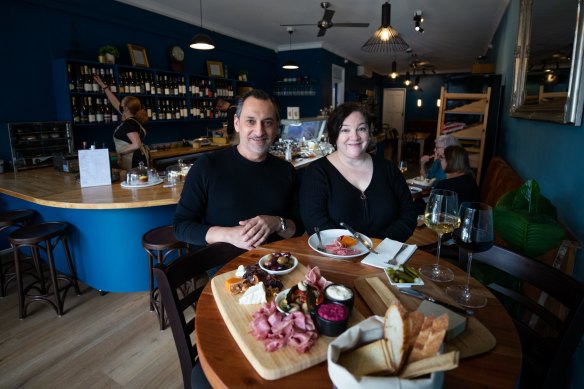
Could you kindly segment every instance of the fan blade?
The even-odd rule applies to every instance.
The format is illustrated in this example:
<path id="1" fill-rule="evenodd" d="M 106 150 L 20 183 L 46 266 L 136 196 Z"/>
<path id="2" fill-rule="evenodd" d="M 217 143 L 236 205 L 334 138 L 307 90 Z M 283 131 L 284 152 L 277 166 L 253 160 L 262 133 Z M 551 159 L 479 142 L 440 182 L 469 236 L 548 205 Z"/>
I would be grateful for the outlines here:
<path id="1" fill-rule="evenodd" d="M 318 33 L 317 36 L 317 37 L 321 37 L 325 35 L 327 29 L 323 28 L 320 28 Z"/>
<path id="2" fill-rule="evenodd" d="M 308 23 L 310 24 L 284 24 L 279 26 L 283 26 L 286 27 L 299 26 L 313 26 L 316 24 L 312 23 Z"/>
<path id="3" fill-rule="evenodd" d="M 326 9 L 323 17 L 322 20 L 327 22 L 331 22 L 333 16 L 335 12 L 336 11 L 332 10 Z"/>
<path id="4" fill-rule="evenodd" d="M 334 26 L 337 27 L 369 27 L 369 23 L 336 23 L 335 21 Z"/>

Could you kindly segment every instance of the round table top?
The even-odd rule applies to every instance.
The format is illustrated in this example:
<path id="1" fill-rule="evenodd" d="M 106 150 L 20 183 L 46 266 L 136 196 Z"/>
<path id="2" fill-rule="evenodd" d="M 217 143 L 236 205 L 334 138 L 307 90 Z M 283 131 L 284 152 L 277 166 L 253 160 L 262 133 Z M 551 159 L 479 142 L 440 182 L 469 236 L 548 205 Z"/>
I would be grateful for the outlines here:
<path id="1" fill-rule="evenodd" d="M 250 387 L 257 388 L 275 384 L 278 388 L 319 387 L 329 388 L 333 385 L 329 378 L 326 361 L 295 374 L 273 381 L 264 380 L 254 369 L 239 348 L 224 322 L 216 304 L 209 283 L 205 288 L 197 304 L 195 330 L 196 342 L 200 361 L 206 376 L 214 388 Z M 476 310 L 476 318 L 494 335 L 497 344 L 493 350 L 484 354 L 460 360 L 458 368 L 445 372 L 444 387 L 450 387 L 513 387 L 519 375 L 521 366 L 521 344 L 511 318 L 496 298 L 484 286 L 472 279 L 470 285 L 480 289 L 482 293 L 488 296 L 487 307 Z M 335 259 L 321 255 L 311 249 L 307 242 L 308 236 L 298 237 L 271 243 L 245 253 L 226 264 L 219 273 L 235 270 L 240 264 L 249 264 L 257 262 L 257 257 L 275 251 L 289 251 L 295 255 L 302 264 L 319 267 L 323 276 L 331 281 L 353 286 L 355 278 L 382 273 L 381 269 L 361 264 L 362 257 L 346 260 Z M 435 262 L 435 257 L 421 250 L 417 250 L 412 256 L 409 263 L 418 266 L 422 264 Z M 453 283 L 464 283 L 465 272 L 445 261 L 440 262 L 453 270 L 455 274 L 455 281 L 439 285 L 442 289 Z M 373 313 L 357 293 L 356 307 L 366 318 Z M 373 239 L 375 246 L 379 243 L 380 239 Z"/>

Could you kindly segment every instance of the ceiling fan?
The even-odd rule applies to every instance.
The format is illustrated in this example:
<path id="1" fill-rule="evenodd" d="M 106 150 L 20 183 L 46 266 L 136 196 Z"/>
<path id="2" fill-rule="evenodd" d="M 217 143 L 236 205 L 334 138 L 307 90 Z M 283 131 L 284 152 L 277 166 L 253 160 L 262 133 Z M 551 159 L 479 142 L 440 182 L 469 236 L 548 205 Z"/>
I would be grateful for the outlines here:
<path id="1" fill-rule="evenodd" d="M 330 10 L 331 2 L 321 2 L 319 6 L 325 10 L 323 18 L 316 23 L 317 27 L 319 28 L 318 37 L 325 36 L 326 30 L 334 26 L 339 27 L 368 27 L 370 23 L 353 23 L 345 22 L 333 23 L 332 18 L 335 12 L 334 10 Z M 309 24 L 286 24 L 280 26 L 314 26 L 314 22 Z"/>

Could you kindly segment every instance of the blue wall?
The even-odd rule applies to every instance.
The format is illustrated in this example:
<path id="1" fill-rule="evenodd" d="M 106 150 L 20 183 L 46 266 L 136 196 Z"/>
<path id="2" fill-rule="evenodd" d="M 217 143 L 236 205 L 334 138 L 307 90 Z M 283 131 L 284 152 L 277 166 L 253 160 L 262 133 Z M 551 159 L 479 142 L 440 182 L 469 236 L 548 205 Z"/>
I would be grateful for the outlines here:
<path id="1" fill-rule="evenodd" d="M 503 156 L 518 172 L 523 178 L 535 178 L 540 185 L 543 194 L 550 199 L 557 208 L 559 218 L 567 225 L 580 241 L 584 241 L 584 209 L 580 203 L 584 189 L 584 176 L 582 172 L 582 147 L 584 143 L 584 126 L 563 125 L 513 118 L 508 115 L 508 109 L 510 105 L 513 74 L 515 39 L 517 32 L 520 0 L 512 0 L 493 41 L 496 59 L 496 72 L 502 74 L 506 85 L 504 97 L 504 108 L 501 124 L 502 133 Z M 584 388 L 584 372 L 581 368 L 584 364 L 584 348 L 581 343 L 573 360 L 572 388 Z M 577 256 L 574 272 L 575 277 L 584 283 L 584 251 L 580 249 Z"/>

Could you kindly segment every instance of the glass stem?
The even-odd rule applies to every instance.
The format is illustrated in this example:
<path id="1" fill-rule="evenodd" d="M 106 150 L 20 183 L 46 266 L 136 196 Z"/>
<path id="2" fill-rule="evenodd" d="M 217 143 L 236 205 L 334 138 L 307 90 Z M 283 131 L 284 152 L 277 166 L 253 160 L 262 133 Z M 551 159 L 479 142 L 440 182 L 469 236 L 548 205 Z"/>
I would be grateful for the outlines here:
<path id="1" fill-rule="evenodd" d="M 469 287 L 470 279 L 470 273 L 472 260 L 473 256 L 473 252 L 472 251 L 468 251 L 467 271 L 466 278 L 466 282 L 464 288 L 464 293 L 467 297 L 470 293 L 470 285 Z"/>
<path id="2" fill-rule="evenodd" d="M 438 233 L 437 250 L 437 256 L 435 268 L 438 268 L 439 258 L 440 260 L 441 244 L 442 234 Z"/>

